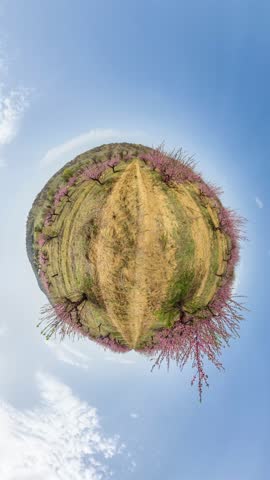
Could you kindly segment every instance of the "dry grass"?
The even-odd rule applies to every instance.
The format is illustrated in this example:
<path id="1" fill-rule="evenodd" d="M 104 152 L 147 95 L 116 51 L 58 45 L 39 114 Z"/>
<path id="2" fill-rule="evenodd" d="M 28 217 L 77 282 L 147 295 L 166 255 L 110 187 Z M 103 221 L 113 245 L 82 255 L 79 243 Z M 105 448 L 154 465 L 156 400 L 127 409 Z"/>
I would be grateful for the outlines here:
<path id="1" fill-rule="evenodd" d="M 190 184 L 169 186 L 160 181 L 158 173 L 153 171 L 138 158 L 126 164 L 122 161 L 114 174 L 110 168 L 105 174 L 102 186 L 90 180 L 78 184 L 72 191 L 69 202 L 64 199 L 57 211 L 53 227 L 58 231 L 58 236 L 48 241 L 43 248 L 49 259 L 46 274 L 50 281 L 50 298 L 66 297 L 72 299 L 84 292 L 89 296 L 82 310 L 82 322 L 92 336 L 111 334 L 113 338 L 135 349 L 141 347 L 158 327 L 165 326 L 176 319 L 177 311 L 174 306 L 180 300 L 187 311 L 191 312 L 203 307 L 213 298 L 220 281 L 219 275 L 226 271 L 225 253 L 228 248 L 228 238 L 211 227 L 218 222 L 217 213 L 209 201 L 203 206 L 196 187 Z M 43 194 L 44 203 L 40 202 L 36 217 L 39 223 L 46 199 Z"/>
<path id="2" fill-rule="evenodd" d="M 162 233 L 166 234 L 170 247 L 173 241 L 172 231 L 174 222 L 171 213 L 166 204 L 165 196 L 161 189 L 154 185 L 152 174 L 139 160 L 134 160 L 127 168 L 115 186 L 103 209 L 99 232 L 95 242 L 91 247 L 90 255 L 94 260 L 97 279 L 105 304 L 107 312 L 116 329 L 120 331 L 127 344 L 135 348 L 140 339 L 156 320 L 154 312 L 161 304 L 166 295 L 168 284 L 172 277 L 176 266 L 174 248 L 169 248 L 164 251 L 159 239 Z"/>

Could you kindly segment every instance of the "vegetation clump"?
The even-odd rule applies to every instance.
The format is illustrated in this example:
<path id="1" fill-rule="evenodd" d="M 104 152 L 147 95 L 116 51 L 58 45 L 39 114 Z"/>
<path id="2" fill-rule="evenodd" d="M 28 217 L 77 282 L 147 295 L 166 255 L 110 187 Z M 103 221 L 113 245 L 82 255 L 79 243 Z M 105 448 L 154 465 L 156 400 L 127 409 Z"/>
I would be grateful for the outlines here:
<path id="1" fill-rule="evenodd" d="M 154 367 L 174 360 L 181 369 L 190 359 L 196 371 L 192 383 L 197 379 L 201 399 L 203 384 L 209 385 L 203 362 L 205 356 L 221 370 L 220 354 L 222 346 L 238 333 L 243 306 L 233 293 L 234 270 L 239 258 L 239 248 L 244 221 L 233 211 L 224 207 L 219 198 L 221 189 L 206 183 L 195 169 L 194 161 L 181 150 L 166 153 L 163 144 L 156 148 L 126 143 L 105 145 L 81 154 L 54 175 L 37 197 L 28 216 L 27 229 L 27 252 L 39 284 L 49 300 L 42 313 L 43 333 L 47 339 L 53 335 L 86 337 L 114 351 L 122 353 L 133 349 L 152 358 Z"/>

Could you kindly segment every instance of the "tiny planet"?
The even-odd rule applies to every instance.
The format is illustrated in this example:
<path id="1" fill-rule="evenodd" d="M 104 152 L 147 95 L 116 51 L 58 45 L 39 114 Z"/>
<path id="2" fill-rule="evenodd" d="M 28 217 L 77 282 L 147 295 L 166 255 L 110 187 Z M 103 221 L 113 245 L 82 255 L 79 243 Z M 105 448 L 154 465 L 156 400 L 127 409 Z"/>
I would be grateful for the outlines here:
<path id="1" fill-rule="evenodd" d="M 221 370 L 221 350 L 231 338 L 237 336 L 244 306 L 234 292 L 234 272 L 239 259 L 240 243 L 243 238 L 244 219 L 230 209 L 224 207 L 219 198 L 222 191 L 214 185 L 205 182 L 196 169 L 193 159 L 180 149 L 166 152 L 163 144 L 155 148 L 138 144 L 113 143 L 99 146 L 81 154 L 61 168 L 47 183 L 35 199 L 27 219 L 27 253 L 40 288 L 48 298 L 48 304 L 43 307 L 40 325 L 42 334 L 48 339 L 56 335 L 63 339 L 67 337 L 84 337 L 120 354 L 133 350 L 150 357 L 154 367 L 173 361 L 181 368 L 190 360 L 194 369 L 193 384 L 196 379 L 201 400 L 203 385 L 208 385 L 208 377 L 205 372 L 204 359 L 209 360 Z"/>

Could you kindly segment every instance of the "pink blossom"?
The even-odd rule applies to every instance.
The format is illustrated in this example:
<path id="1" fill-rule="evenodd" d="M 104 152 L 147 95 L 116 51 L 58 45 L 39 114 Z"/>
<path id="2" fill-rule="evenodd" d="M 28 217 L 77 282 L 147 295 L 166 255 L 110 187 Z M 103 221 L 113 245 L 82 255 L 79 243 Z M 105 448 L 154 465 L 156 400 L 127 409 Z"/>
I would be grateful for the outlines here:
<path id="1" fill-rule="evenodd" d="M 50 284 L 44 271 L 42 269 L 39 273 L 40 278 L 44 288 L 47 293 L 49 293 L 49 288 Z"/>
<path id="2" fill-rule="evenodd" d="M 157 355 L 153 368 L 156 366 L 160 367 L 164 360 L 169 368 L 170 361 L 174 360 L 181 370 L 190 358 L 192 361 L 192 365 L 196 372 L 192 380 L 192 385 L 197 378 L 200 401 L 202 398 L 202 392 L 203 384 L 208 385 L 208 378 L 204 370 L 203 361 L 204 355 L 219 369 L 223 368 L 219 358 L 221 353 L 221 349 L 224 343 L 228 345 L 231 338 L 238 336 L 239 324 L 243 317 L 240 313 L 244 308 L 243 305 L 236 300 L 232 293 L 232 280 L 228 278 L 217 292 L 214 298 L 201 314 L 200 318 L 189 314 L 184 315 L 185 321 L 181 315 L 172 328 L 162 329 L 156 333 L 151 344 L 140 351 L 153 355 Z"/>
<path id="3" fill-rule="evenodd" d="M 107 166 L 112 168 L 113 170 L 113 172 L 115 172 L 114 168 L 120 163 L 120 157 L 121 156 L 118 155 L 114 156 L 106 162 Z"/>
<path id="4" fill-rule="evenodd" d="M 57 333 L 62 341 L 66 337 L 70 337 L 74 338 L 75 336 L 82 337 L 89 336 L 84 330 L 80 320 L 80 313 L 78 309 L 79 305 L 84 301 L 72 302 L 67 299 L 61 299 L 54 305 L 49 304 L 44 306 L 42 309 L 42 319 L 38 326 L 42 323 L 45 323 L 45 326 L 41 332 L 48 339 L 54 334 L 55 336 Z"/>
<path id="5" fill-rule="evenodd" d="M 78 177 L 74 175 L 75 176 L 70 177 L 70 179 L 68 181 L 68 185 L 69 187 L 73 186 L 76 182 L 78 178 Z"/>
<path id="6" fill-rule="evenodd" d="M 52 211 L 49 211 L 46 215 L 44 222 L 45 227 L 46 226 L 50 226 L 52 224 L 53 220 L 53 215 Z"/>
<path id="7" fill-rule="evenodd" d="M 87 180 L 91 180 L 89 179 L 96 181 L 100 184 L 102 185 L 102 183 L 100 180 L 100 178 L 104 172 L 107 168 L 107 163 L 105 162 L 101 163 L 95 164 L 90 165 L 84 169 L 82 173 L 82 177 Z"/>
<path id="8" fill-rule="evenodd" d="M 126 162 L 127 162 L 133 158 L 134 158 L 134 155 L 130 153 L 129 153 L 125 155 L 124 160 Z"/>
<path id="9" fill-rule="evenodd" d="M 47 266 L 48 260 L 48 258 L 46 254 L 42 251 L 40 251 L 39 254 L 39 263 L 41 267 L 43 267 Z"/>
<path id="10" fill-rule="evenodd" d="M 58 205 L 65 196 L 68 196 L 69 187 L 67 186 L 63 186 L 59 188 L 59 189 L 56 193 L 54 197 L 54 205 L 55 207 L 58 206 Z"/>
<path id="11" fill-rule="evenodd" d="M 43 247 L 47 240 L 47 236 L 45 234 L 41 233 L 42 234 L 39 234 L 37 242 L 39 246 L 39 247 Z"/>

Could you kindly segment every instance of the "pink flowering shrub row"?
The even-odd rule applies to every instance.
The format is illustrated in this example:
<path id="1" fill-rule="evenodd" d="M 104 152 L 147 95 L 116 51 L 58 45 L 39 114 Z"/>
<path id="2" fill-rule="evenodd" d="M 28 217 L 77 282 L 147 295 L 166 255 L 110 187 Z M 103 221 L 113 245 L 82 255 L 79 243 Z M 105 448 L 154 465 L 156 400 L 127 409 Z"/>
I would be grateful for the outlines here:
<path id="1" fill-rule="evenodd" d="M 163 150 L 162 146 L 157 148 L 146 154 L 140 155 L 139 158 L 149 165 L 154 171 L 159 171 L 162 179 L 167 183 L 172 182 L 183 183 L 185 182 L 196 183 L 200 191 L 200 194 L 216 200 L 218 195 L 222 194 L 222 190 L 214 185 L 206 184 L 202 179 L 201 175 L 194 171 L 195 162 L 193 161 L 192 157 L 188 157 L 184 155 L 181 149 L 173 156 L 171 156 Z"/>
<path id="2" fill-rule="evenodd" d="M 39 327 L 42 323 L 46 324 L 41 332 L 48 340 L 52 335 L 58 335 L 62 341 L 66 336 L 72 338 L 76 336 L 80 337 L 87 336 L 81 324 L 80 320 L 80 316 L 78 308 L 79 302 L 75 302 L 73 303 L 67 300 L 62 300 L 54 305 L 48 304 L 43 307 L 41 312 L 42 314 L 42 318 L 41 322 L 37 326 Z"/>
<path id="3" fill-rule="evenodd" d="M 228 346 L 230 338 L 234 337 L 238 337 L 239 323 L 243 318 L 239 312 L 244 308 L 233 295 L 231 282 L 227 282 L 217 293 L 211 303 L 204 311 L 200 313 L 200 318 L 189 314 L 179 315 L 179 319 L 172 328 L 161 329 L 154 336 L 152 345 L 143 349 L 142 352 L 156 357 L 153 367 L 158 366 L 159 368 L 164 360 L 169 368 L 170 361 L 174 360 L 181 370 L 189 359 L 192 361 L 192 366 L 196 371 L 191 383 L 198 379 L 199 398 L 202 399 L 202 392 L 203 384 L 208 385 L 207 376 L 204 370 L 203 359 L 205 355 L 218 369 L 224 368 L 219 359 L 221 353 L 221 349 L 225 342 Z"/>
<path id="4" fill-rule="evenodd" d="M 40 251 L 39 254 L 39 266 L 42 268 L 46 267 L 48 263 L 48 258 L 46 254 L 42 251 Z"/>
<path id="5" fill-rule="evenodd" d="M 123 353 L 129 351 L 129 348 L 119 343 L 109 335 L 97 337 L 92 336 L 83 329 L 80 318 L 80 312 L 78 308 L 82 303 L 82 301 L 76 302 L 71 302 L 66 299 L 64 299 L 53 305 L 49 304 L 42 308 L 42 319 L 38 326 L 45 322 L 45 326 L 41 332 L 48 339 L 53 335 L 58 335 L 62 341 L 65 337 L 73 338 L 76 337 L 87 337 L 105 348 L 118 353 Z"/>
<path id="6" fill-rule="evenodd" d="M 38 246 L 41 248 L 43 247 L 47 240 L 47 236 L 43 233 L 40 233 L 38 237 L 37 242 Z"/>
<path id="7" fill-rule="evenodd" d="M 178 158 L 173 158 L 166 154 L 162 147 L 140 157 L 144 161 L 150 165 L 153 170 L 159 171 L 161 177 L 166 183 L 173 182 L 180 183 L 187 182 L 194 183 L 198 186 L 200 194 L 212 200 L 212 205 L 217 208 L 219 224 L 215 229 L 220 231 L 229 236 L 231 243 L 230 251 L 223 260 L 228 263 L 221 287 L 217 291 L 214 297 L 205 310 L 200 312 L 198 317 L 179 312 L 179 319 L 172 328 L 162 329 L 154 335 L 152 344 L 141 349 L 141 353 L 158 355 L 153 366 L 160 366 L 164 359 L 169 367 L 170 360 L 175 360 L 181 370 L 188 360 L 192 360 L 192 365 L 196 370 L 192 383 L 197 379 L 200 399 L 201 401 L 203 384 L 208 385 L 207 376 L 203 367 L 203 357 L 205 356 L 219 369 L 223 368 L 219 360 L 222 346 L 228 343 L 230 338 L 238 336 L 239 324 L 243 317 L 240 313 L 244 308 L 242 304 L 236 301 L 233 295 L 233 275 L 234 269 L 239 259 L 239 243 L 244 237 L 242 232 L 245 220 L 233 211 L 225 208 L 219 203 L 218 196 L 223 191 L 214 185 L 208 185 L 202 180 L 201 175 L 193 171 L 194 165 L 191 159 L 182 158 L 181 150 Z"/>
<path id="8" fill-rule="evenodd" d="M 44 226 L 52 226 L 54 219 L 57 214 L 55 209 L 59 206 L 63 198 L 68 198 L 68 201 L 70 201 L 69 195 L 70 189 L 80 178 L 84 180 L 95 180 L 102 184 L 100 178 L 104 171 L 109 168 L 112 168 L 115 173 L 115 167 L 119 164 L 120 160 L 120 155 L 116 155 L 101 163 L 97 164 L 92 164 L 88 166 L 71 177 L 69 179 L 65 185 L 61 185 L 54 195 L 53 203 L 50 209 L 46 213 L 44 221 Z M 48 239 L 48 236 L 43 233 L 40 233 L 37 240 L 37 244 L 40 250 L 42 248 Z M 46 279 L 46 275 L 44 271 L 40 271 L 41 279 L 45 289 L 48 292 L 49 281 Z M 45 265 L 45 260 L 40 252 L 38 259 L 40 265 Z"/>
<path id="9" fill-rule="evenodd" d="M 48 280 L 45 272 L 44 269 L 47 265 L 48 261 L 47 255 L 41 250 L 42 248 L 45 244 L 47 240 L 47 236 L 43 233 L 39 233 L 38 237 L 37 242 L 39 249 L 38 259 L 39 269 L 39 276 L 41 280 L 43 286 L 46 292 L 48 293 L 50 284 L 49 280 Z"/>
<path id="10" fill-rule="evenodd" d="M 45 326 L 41 332 L 48 338 L 53 334 L 58 334 L 62 340 L 66 336 L 86 336 L 90 337 L 83 329 L 80 320 L 80 313 L 78 309 L 80 302 L 73 303 L 65 299 L 58 302 L 54 305 L 46 305 L 42 310 L 42 320 L 39 325 L 44 322 Z M 121 160 L 118 154 L 101 163 L 89 165 L 68 179 L 66 185 L 61 185 L 54 195 L 52 206 L 46 213 L 44 221 L 44 226 L 51 226 L 56 214 L 55 210 L 60 204 L 63 198 L 69 198 L 70 188 L 75 185 L 80 178 L 83 180 L 95 180 L 102 185 L 100 178 L 106 169 L 111 168 L 115 173 L 115 168 Z M 37 244 L 39 248 L 38 258 L 39 266 L 39 275 L 45 291 L 49 294 L 50 281 L 47 277 L 45 270 L 48 263 L 48 259 L 45 253 L 41 249 L 48 240 L 48 236 L 43 233 L 40 233 L 37 240 Z M 101 345 L 114 351 L 121 352 L 127 351 L 129 349 L 121 345 L 115 340 L 105 336 L 101 336 L 98 338 L 91 338 Z M 133 157 L 128 155 L 124 158 L 125 162 Z"/>
<path id="11" fill-rule="evenodd" d="M 69 186 L 67 185 L 65 186 L 61 186 L 56 193 L 54 197 L 54 207 L 57 207 L 61 201 L 64 197 L 68 197 L 69 190 Z"/>
<path id="12" fill-rule="evenodd" d="M 92 164 L 88 166 L 83 170 L 81 174 L 83 179 L 96 181 L 101 185 L 103 184 L 102 183 L 100 179 L 102 175 L 108 168 L 112 168 L 115 173 L 115 168 L 120 162 L 120 156 L 116 155 L 105 161 L 101 163 L 96 164 Z"/>
<path id="13" fill-rule="evenodd" d="M 41 280 L 43 286 L 46 292 L 49 293 L 50 282 L 49 281 L 47 278 L 46 273 L 45 274 L 44 270 L 40 269 L 39 274 L 39 276 Z"/>
<path id="14" fill-rule="evenodd" d="M 101 163 L 89 165 L 71 177 L 69 179 L 65 185 L 61 185 L 54 195 L 54 198 L 52 206 L 47 212 L 45 216 L 44 223 L 45 226 L 49 226 L 53 223 L 55 212 L 55 208 L 59 206 L 63 198 L 68 198 L 68 201 L 70 201 L 69 195 L 71 187 L 75 185 L 77 181 L 81 178 L 83 180 L 92 180 L 97 181 L 101 186 L 102 184 L 100 179 L 102 175 L 108 168 L 112 168 L 115 173 L 115 168 L 119 163 L 121 159 L 119 155 L 116 155 Z"/>

